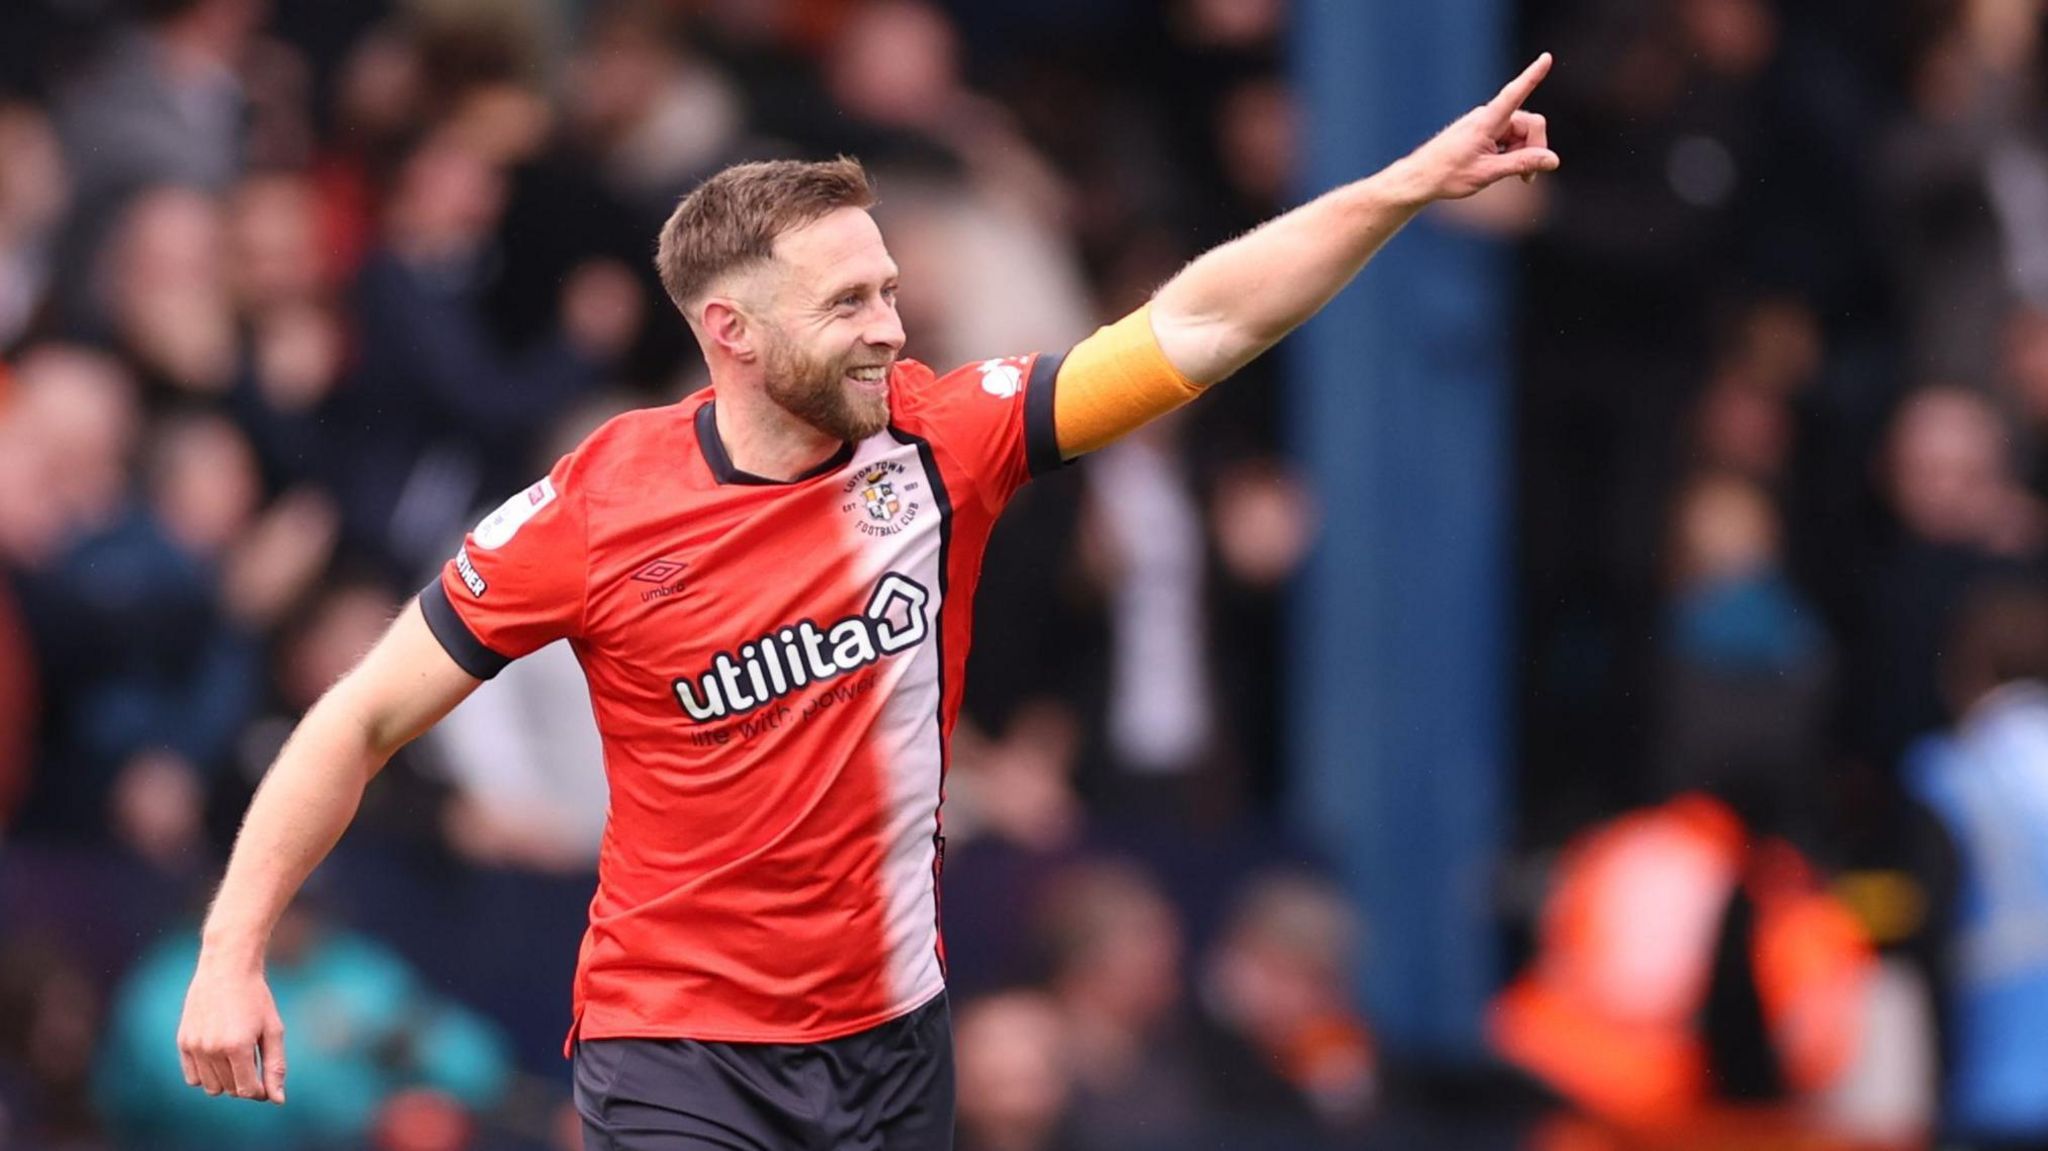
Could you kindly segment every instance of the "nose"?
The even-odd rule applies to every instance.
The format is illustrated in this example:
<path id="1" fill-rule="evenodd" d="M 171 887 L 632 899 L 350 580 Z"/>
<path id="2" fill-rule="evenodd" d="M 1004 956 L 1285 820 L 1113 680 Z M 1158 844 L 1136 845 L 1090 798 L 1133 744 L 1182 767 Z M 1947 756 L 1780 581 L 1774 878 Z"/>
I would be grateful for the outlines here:
<path id="1" fill-rule="evenodd" d="M 907 339 L 895 303 L 884 300 L 876 308 L 863 336 L 864 342 L 873 347 L 887 347 L 892 354 L 900 352 Z"/>

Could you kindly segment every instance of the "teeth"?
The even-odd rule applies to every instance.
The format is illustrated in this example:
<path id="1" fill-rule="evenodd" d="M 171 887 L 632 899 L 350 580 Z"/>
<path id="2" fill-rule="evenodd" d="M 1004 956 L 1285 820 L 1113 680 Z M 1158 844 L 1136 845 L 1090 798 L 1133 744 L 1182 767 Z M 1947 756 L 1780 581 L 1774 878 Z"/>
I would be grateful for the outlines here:
<path id="1" fill-rule="evenodd" d="M 884 376 L 887 369 L 880 367 L 872 367 L 868 368 L 856 368 L 850 371 L 849 375 L 857 379 L 868 381 L 880 381 Z"/>

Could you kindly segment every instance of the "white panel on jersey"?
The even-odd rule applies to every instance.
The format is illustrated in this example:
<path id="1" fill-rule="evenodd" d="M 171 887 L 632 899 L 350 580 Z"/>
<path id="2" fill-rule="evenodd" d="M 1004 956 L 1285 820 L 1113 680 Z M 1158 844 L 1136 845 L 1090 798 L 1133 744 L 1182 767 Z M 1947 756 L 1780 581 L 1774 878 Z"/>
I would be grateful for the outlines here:
<path id="1" fill-rule="evenodd" d="M 863 586 L 877 586 L 892 573 L 929 593 L 919 608 L 924 616 L 925 638 L 916 648 L 881 664 L 883 700 L 870 741 L 883 771 L 884 810 L 879 814 L 890 975 L 896 1003 L 910 1005 L 936 994 L 944 984 L 937 956 L 937 909 L 933 870 L 941 780 L 941 686 L 940 639 L 942 514 L 936 476 L 929 474 L 915 444 L 901 444 L 886 432 L 862 442 L 835 496 L 841 500 L 840 516 L 852 538 L 849 550 Z M 900 596 L 894 610 L 913 610 L 914 597 Z"/>

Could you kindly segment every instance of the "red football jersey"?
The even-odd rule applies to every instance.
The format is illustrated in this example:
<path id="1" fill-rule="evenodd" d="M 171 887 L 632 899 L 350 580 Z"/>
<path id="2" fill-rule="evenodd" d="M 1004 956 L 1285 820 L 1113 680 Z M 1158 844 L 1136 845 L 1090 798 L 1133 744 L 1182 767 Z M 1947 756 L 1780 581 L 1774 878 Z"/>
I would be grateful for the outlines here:
<path id="1" fill-rule="evenodd" d="M 589 926 L 578 961 L 572 1035 L 808 1043 L 849 1034 L 915 1010 L 944 987 L 938 912 L 942 784 L 969 645 L 972 599 L 990 529 L 1011 495 L 1032 474 L 1060 463 L 1051 410 L 1058 357 L 1029 356 L 983 362 L 942 376 L 908 360 L 891 372 L 891 426 L 786 483 L 738 472 L 716 434 L 714 391 L 612 419 L 532 486 L 482 521 L 419 601 L 431 629 L 456 661 L 479 678 L 557 638 L 569 638 L 588 679 L 612 797 Z"/>

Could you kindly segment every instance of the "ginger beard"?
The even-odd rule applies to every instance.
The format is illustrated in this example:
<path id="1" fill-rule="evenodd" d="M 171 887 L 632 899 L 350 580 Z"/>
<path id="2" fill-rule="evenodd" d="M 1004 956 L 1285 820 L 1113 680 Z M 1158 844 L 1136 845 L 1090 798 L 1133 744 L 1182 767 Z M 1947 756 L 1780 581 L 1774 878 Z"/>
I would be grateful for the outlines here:
<path id="1" fill-rule="evenodd" d="M 824 434 L 846 442 L 859 442 L 887 428 L 890 414 L 886 387 L 874 391 L 860 386 L 846 377 L 857 368 L 889 365 L 891 358 L 885 353 L 878 358 L 859 358 L 853 355 L 826 360 L 807 357 L 794 340 L 775 330 L 767 344 L 764 365 L 764 383 L 767 396 L 796 418 Z"/>

